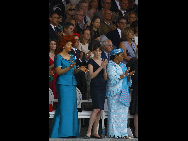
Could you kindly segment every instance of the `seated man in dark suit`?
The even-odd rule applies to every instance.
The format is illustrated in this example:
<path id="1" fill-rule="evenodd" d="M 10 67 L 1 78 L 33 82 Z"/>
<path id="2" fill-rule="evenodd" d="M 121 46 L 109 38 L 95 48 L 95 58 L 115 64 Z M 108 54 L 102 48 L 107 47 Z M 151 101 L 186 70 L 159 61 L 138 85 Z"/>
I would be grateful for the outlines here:
<path id="1" fill-rule="evenodd" d="M 70 54 L 76 55 L 75 56 L 76 64 L 76 68 L 78 68 L 82 66 L 87 66 L 87 62 L 90 56 L 89 55 L 85 57 L 85 54 L 82 50 L 82 52 L 76 48 L 79 46 L 79 37 L 76 35 L 72 35 L 75 37 L 76 41 L 75 45 L 74 45 L 69 53 Z M 75 74 L 75 78 L 77 82 L 77 88 L 81 91 L 82 95 L 82 99 L 86 99 L 86 88 L 87 88 L 85 76 L 85 72 L 81 71 Z"/>
<path id="2" fill-rule="evenodd" d="M 111 40 L 113 45 L 115 45 L 118 49 L 119 47 L 121 35 L 121 31 L 125 28 L 126 28 L 126 18 L 122 16 L 121 16 L 119 17 L 118 18 L 116 22 L 117 26 L 117 28 L 116 29 L 107 33 L 106 37 Z"/>
<path id="3" fill-rule="evenodd" d="M 75 15 L 75 17 L 77 21 L 76 29 L 77 27 L 77 33 L 79 33 L 80 34 L 82 30 L 89 27 L 87 23 L 84 19 L 84 14 L 82 9 L 78 10 L 76 10 Z"/>
<path id="4" fill-rule="evenodd" d="M 49 18 L 50 22 L 49 29 L 49 39 L 56 39 L 58 42 L 58 40 L 60 36 L 58 36 L 58 32 L 60 32 L 60 29 L 57 27 L 59 15 L 57 13 L 53 12 L 51 14 L 50 12 Z"/>
<path id="5" fill-rule="evenodd" d="M 102 44 L 103 50 L 101 54 L 102 61 L 103 59 L 105 59 L 103 60 L 108 59 L 109 62 L 110 60 L 110 51 L 113 50 L 112 43 L 112 41 L 108 39 L 107 39 L 103 41 Z"/>

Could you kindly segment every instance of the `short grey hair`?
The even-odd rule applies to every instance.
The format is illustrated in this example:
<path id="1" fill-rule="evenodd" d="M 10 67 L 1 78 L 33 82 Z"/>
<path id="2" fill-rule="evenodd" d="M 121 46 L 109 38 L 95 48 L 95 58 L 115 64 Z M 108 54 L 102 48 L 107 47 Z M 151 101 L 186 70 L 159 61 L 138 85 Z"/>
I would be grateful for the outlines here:
<path id="1" fill-rule="evenodd" d="M 78 4 L 78 8 L 80 9 L 82 5 L 82 3 L 87 3 L 87 7 L 88 6 L 88 2 L 85 0 L 80 0 Z"/>
<path id="2" fill-rule="evenodd" d="M 78 11 L 82 11 L 83 13 L 83 10 L 81 9 L 77 9 L 79 10 L 75 10 L 74 15 L 78 15 Z"/>
<path id="3" fill-rule="evenodd" d="M 107 41 L 110 40 L 112 42 L 110 39 L 105 39 L 102 43 L 102 47 L 107 45 Z"/>

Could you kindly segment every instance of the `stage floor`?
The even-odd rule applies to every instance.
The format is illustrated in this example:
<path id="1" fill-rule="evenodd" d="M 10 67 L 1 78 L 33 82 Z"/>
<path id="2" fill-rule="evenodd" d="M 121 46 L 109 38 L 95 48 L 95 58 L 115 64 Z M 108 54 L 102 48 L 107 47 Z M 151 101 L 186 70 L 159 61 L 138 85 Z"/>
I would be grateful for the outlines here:
<path id="1" fill-rule="evenodd" d="M 74 140 L 79 141 L 88 141 L 86 140 L 90 141 L 94 141 L 98 140 L 105 141 L 138 141 L 138 138 L 127 139 L 117 138 L 119 139 L 115 138 L 110 138 L 98 139 L 92 138 L 88 139 L 84 139 L 84 137 L 80 137 L 76 138 L 49 138 L 49 141 L 76 141 Z"/>

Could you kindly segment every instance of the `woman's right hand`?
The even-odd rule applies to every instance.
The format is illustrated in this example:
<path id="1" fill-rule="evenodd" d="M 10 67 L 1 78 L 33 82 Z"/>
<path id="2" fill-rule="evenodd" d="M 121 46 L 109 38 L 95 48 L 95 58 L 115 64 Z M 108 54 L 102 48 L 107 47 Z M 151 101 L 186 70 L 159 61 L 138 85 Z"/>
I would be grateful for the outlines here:
<path id="1" fill-rule="evenodd" d="M 125 73 L 125 76 L 127 76 L 130 70 L 130 67 L 127 67 L 129 68 L 125 71 L 124 75 Z"/>
<path id="2" fill-rule="evenodd" d="M 75 65 L 77 64 L 72 62 L 74 61 L 71 61 L 71 63 L 69 67 L 70 67 L 70 69 L 74 68 L 74 64 Z"/>

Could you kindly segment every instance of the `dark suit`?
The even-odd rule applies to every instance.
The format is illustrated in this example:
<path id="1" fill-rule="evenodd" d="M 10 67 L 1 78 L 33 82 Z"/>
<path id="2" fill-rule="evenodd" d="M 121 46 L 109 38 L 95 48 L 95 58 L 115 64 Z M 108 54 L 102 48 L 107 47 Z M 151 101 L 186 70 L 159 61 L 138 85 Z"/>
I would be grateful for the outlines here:
<path id="1" fill-rule="evenodd" d="M 106 52 L 102 51 L 101 56 L 102 60 L 105 59 L 103 60 L 107 59 L 108 61 L 108 58 L 105 53 Z"/>
<path id="2" fill-rule="evenodd" d="M 49 39 L 56 39 L 58 41 L 59 38 L 57 34 L 60 30 L 60 29 L 56 27 L 57 31 L 57 33 L 55 32 L 51 25 L 49 25 Z"/>
<path id="3" fill-rule="evenodd" d="M 106 37 L 111 40 L 113 45 L 114 45 L 118 48 L 119 48 L 120 40 L 120 38 L 117 28 L 116 29 L 107 33 Z"/>
<path id="4" fill-rule="evenodd" d="M 75 78 L 77 82 L 77 88 L 81 91 L 82 95 L 82 99 L 85 99 L 86 97 L 86 90 L 87 86 L 86 83 L 85 72 L 79 71 L 81 72 L 79 72 L 75 74 Z M 76 58 L 76 66 L 77 68 L 83 66 L 87 66 L 87 64 L 85 60 L 85 54 L 83 51 L 83 56 L 80 62 L 79 58 Z M 71 54 L 72 54 L 76 56 L 76 54 L 74 50 L 72 48 L 70 52 L 68 53 Z M 80 58 L 80 55 L 81 51 L 77 49 L 78 50 L 78 54 Z"/>
<path id="5" fill-rule="evenodd" d="M 115 1 L 116 0 L 111 0 L 111 5 L 110 10 L 116 13 L 119 11 L 118 7 Z"/>

